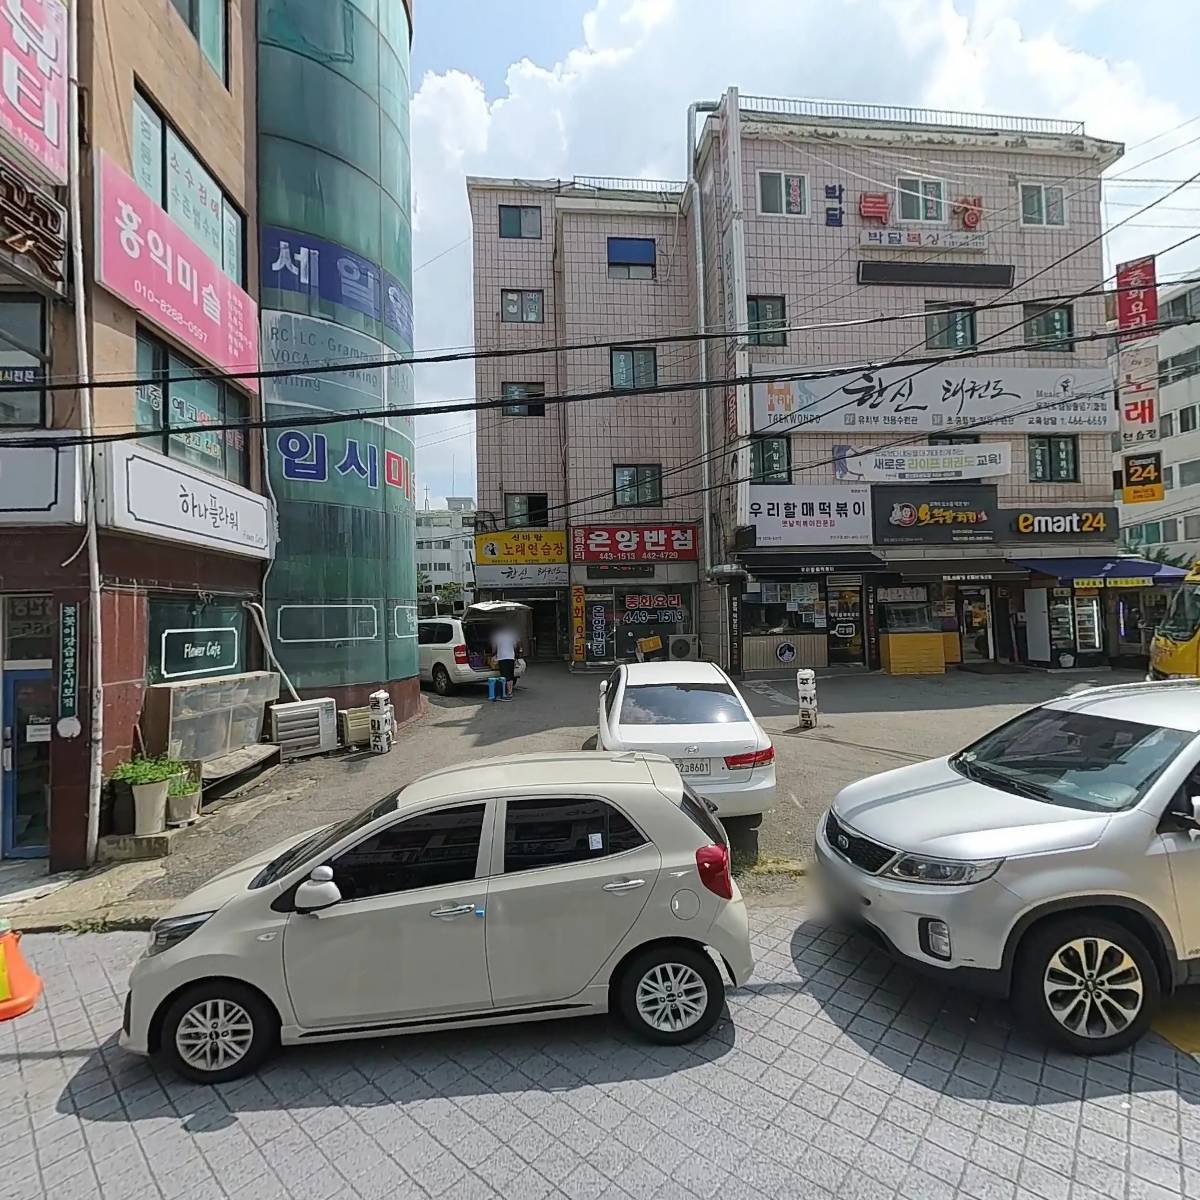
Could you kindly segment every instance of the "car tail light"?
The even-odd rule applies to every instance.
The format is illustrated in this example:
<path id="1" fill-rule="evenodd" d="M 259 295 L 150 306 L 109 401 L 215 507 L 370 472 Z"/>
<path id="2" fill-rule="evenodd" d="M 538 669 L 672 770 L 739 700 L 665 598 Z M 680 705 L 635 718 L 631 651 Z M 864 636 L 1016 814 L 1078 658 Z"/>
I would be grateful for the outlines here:
<path id="1" fill-rule="evenodd" d="M 729 850 L 726 846 L 718 844 L 708 844 L 696 850 L 696 864 L 702 882 L 706 888 L 721 898 L 729 900 L 733 898 L 733 888 Z"/>
<path id="2" fill-rule="evenodd" d="M 465 644 L 455 645 L 453 650 L 454 660 L 456 664 L 464 665 L 468 663 L 468 648 Z"/>
<path id="3" fill-rule="evenodd" d="M 736 769 L 766 765 L 774 762 L 774 751 L 772 746 L 768 746 L 766 749 L 724 757 L 726 769 Z"/>

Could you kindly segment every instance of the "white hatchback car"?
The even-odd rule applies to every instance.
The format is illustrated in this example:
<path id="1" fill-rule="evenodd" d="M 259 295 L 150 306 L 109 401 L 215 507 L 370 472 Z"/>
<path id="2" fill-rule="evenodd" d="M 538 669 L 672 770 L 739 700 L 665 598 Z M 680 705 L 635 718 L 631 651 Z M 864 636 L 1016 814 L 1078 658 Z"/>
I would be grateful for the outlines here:
<path id="1" fill-rule="evenodd" d="M 152 928 L 147 949 L 132 970 L 121 1043 L 138 1054 L 159 1053 L 185 1078 L 218 1084 L 252 1070 L 275 1046 L 617 1011 L 636 1032 L 653 1041 L 677 1045 L 701 1036 L 715 1024 L 724 1006 L 724 984 L 713 951 L 736 986 L 747 981 L 753 966 L 745 905 L 731 876 L 729 847 L 718 822 L 660 755 L 576 753 L 497 758 L 432 772 L 344 822 L 311 832 L 227 870 L 186 898 Z"/>
<path id="2" fill-rule="evenodd" d="M 637 750 L 667 754 L 694 790 L 713 803 L 721 818 L 759 816 L 775 803 L 776 777 L 773 745 L 727 674 L 714 664 L 699 662 L 635 663 L 618 667 L 600 686 L 597 745 L 599 750 Z"/>

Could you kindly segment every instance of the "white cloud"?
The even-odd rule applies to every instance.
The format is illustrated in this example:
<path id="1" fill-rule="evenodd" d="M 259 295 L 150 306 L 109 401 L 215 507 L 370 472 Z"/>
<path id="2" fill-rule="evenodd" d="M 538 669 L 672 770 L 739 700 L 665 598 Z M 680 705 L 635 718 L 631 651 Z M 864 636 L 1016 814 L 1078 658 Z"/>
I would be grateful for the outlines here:
<path id="1" fill-rule="evenodd" d="M 489 103 L 480 82 L 457 70 L 423 78 L 412 100 L 415 262 L 420 263 L 470 234 L 464 175 L 479 174 L 549 178 L 581 174 L 682 178 L 686 106 L 696 98 L 716 98 L 732 84 L 751 94 L 814 97 L 1076 118 L 1095 135 L 1135 144 L 1183 121 L 1186 80 L 1156 76 L 1153 63 L 1111 61 L 1069 46 L 1052 33 L 1027 34 L 1007 0 L 759 0 L 750 6 L 719 0 L 599 0 L 584 19 L 581 42 L 554 64 L 522 59 L 509 66 L 504 94 Z M 469 344 L 472 339 L 469 244 L 446 255 L 415 276 L 417 347 Z M 438 497 L 449 487 L 449 454 L 454 452 L 458 489 L 473 461 L 473 442 L 465 439 L 418 451 L 418 473 Z M 423 369 L 417 377 L 420 402 L 472 396 L 474 371 L 469 364 Z M 1185 232 L 1141 228 L 1119 232 L 1109 248 L 1118 260 L 1166 246 Z M 1188 147 L 1136 173 L 1177 178 L 1200 168 L 1200 147 Z M 1194 125 L 1131 154 L 1117 172 L 1200 132 Z M 419 437 L 431 441 L 465 422 L 463 415 L 421 419 Z M 1143 203 L 1163 190 L 1125 188 L 1112 192 L 1119 200 Z M 1196 252 L 1183 251 L 1165 264 L 1176 271 L 1200 260 Z M 1199 188 L 1175 204 L 1200 208 Z M 1179 0 L 1180 28 L 1186 27 L 1191 0 Z M 1165 213 L 1146 220 L 1181 223 L 1186 217 Z M 1097 0 L 1072 0 L 1078 9 L 1094 8 Z M 1113 220 L 1134 210 L 1114 206 Z"/>

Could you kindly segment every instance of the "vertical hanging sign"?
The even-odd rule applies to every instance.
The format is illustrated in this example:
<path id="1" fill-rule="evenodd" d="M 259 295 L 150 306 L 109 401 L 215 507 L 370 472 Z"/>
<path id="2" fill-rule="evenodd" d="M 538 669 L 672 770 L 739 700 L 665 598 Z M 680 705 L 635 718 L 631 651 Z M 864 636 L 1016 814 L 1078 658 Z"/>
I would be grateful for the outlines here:
<path id="1" fill-rule="evenodd" d="M 80 731 L 78 715 L 79 663 L 79 603 L 64 603 L 60 605 L 59 640 L 58 734 L 62 737 L 76 737 Z"/>

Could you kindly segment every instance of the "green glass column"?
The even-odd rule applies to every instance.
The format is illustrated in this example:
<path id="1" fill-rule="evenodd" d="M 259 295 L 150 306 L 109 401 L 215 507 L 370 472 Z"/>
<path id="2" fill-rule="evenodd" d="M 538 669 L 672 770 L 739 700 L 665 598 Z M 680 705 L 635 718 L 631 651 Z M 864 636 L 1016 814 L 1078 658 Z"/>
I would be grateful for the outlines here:
<path id="1" fill-rule="evenodd" d="M 403 0 L 258 0 L 258 148 L 262 364 L 264 369 L 374 364 L 412 349 L 409 117 L 409 18 Z M 417 675 L 413 448 L 411 367 L 370 365 L 263 380 L 264 415 L 288 424 L 266 431 L 269 476 L 279 512 L 279 545 L 264 591 L 275 652 L 296 686 L 311 691 L 398 681 Z M 371 414 L 335 424 L 313 425 L 313 415 L 339 412 Z"/>

